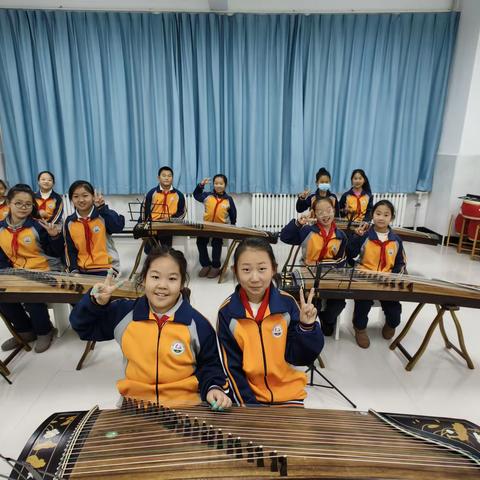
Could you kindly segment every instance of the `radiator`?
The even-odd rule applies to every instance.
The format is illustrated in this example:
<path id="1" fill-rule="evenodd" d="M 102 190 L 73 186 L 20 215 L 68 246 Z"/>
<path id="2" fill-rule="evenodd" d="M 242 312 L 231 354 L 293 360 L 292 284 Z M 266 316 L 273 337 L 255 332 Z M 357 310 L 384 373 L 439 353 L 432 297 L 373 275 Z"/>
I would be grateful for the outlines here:
<path id="1" fill-rule="evenodd" d="M 282 229 L 292 218 L 296 218 L 298 214 L 295 209 L 297 199 L 297 195 L 289 194 L 272 194 L 254 193 L 252 196 L 252 227 L 255 228 L 272 231 Z M 389 200 L 394 205 L 396 212 L 396 216 L 391 226 L 402 227 L 404 223 L 407 199 L 407 193 L 375 193 L 373 202 L 383 199 Z"/>

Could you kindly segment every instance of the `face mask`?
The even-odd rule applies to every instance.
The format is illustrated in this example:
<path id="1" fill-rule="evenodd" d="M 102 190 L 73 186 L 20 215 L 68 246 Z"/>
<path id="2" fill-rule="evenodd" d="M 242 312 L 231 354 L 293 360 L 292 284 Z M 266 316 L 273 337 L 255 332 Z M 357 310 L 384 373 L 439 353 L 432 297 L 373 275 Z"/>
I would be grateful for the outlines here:
<path id="1" fill-rule="evenodd" d="M 331 185 L 329 184 L 331 183 L 319 183 L 318 186 L 319 190 L 326 191 L 330 190 Z"/>

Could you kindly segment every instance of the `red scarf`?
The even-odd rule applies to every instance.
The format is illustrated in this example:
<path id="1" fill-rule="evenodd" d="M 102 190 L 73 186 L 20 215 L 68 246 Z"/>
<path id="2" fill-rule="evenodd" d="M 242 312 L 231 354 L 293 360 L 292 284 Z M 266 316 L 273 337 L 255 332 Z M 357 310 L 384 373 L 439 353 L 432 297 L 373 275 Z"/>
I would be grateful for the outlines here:
<path id="1" fill-rule="evenodd" d="M 239 293 L 242 304 L 251 317 L 258 323 L 262 321 L 265 315 L 267 308 L 269 304 L 270 292 L 270 285 L 266 291 L 256 316 L 253 315 L 253 312 L 249 302 L 247 294 L 244 289 L 240 287 Z"/>
<path id="2" fill-rule="evenodd" d="M 374 244 L 379 246 L 381 248 L 380 255 L 380 271 L 384 271 L 383 270 L 387 264 L 386 252 L 386 248 L 387 246 L 391 241 L 392 240 L 387 240 L 383 242 L 377 239 L 378 240 L 371 240 Z"/>
<path id="3" fill-rule="evenodd" d="M 8 225 L 7 229 L 12 235 L 11 243 L 12 253 L 13 258 L 15 259 L 17 258 L 19 246 L 18 237 L 21 231 L 22 231 L 27 228 L 23 226 L 15 229 L 9 226 Z"/>
<path id="4" fill-rule="evenodd" d="M 356 218 L 362 216 L 362 206 L 360 201 L 361 195 L 362 197 L 361 192 L 359 196 L 355 195 L 356 201 Z"/>
<path id="5" fill-rule="evenodd" d="M 168 322 L 169 316 L 167 315 L 163 315 L 160 317 L 154 312 L 152 312 L 158 326 L 159 330 L 160 331 L 161 331 L 164 325 Z"/>
<path id="6" fill-rule="evenodd" d="M 46 210 L 46 206 L 48 201 L 50 200 L 50 197 L 49 197 L 45 199 L 36 199 L 39 200 L 41 200 L 41 203 L 38 204 L 38 201 L 37 202 L 38 206 L 38 210 Z"/>
<path id="7" fill-rule="evenodd" d="M 225 199 L 221 198 L 214 197 L 216 201 L 216 205 L 215 205 L 213 213 L 212 222 L 215 222 L 215 217 L 219 204 Z"/>
<path id="8" fill-rule="evenodd" d="M 169 194 L 174 193 L 172 190 L 168 190 L 168 191 L 164 192 L 166 191 L 159 192 L 163 194 L 163 201 L 161 204 L 162 210 L 160 213 L 161 215 L 165 215 L 166 214 L 169 219 L 170 217 L 167 200 Z"/>
<path id="9" fill-rule="evenodd" d="M 319 262 L 324 259 L 324 257 L 328 250 L 328 245 L 330 241 L 334 235 L 336 230 L 336 226 L 335 222 L 332 222 L 329 232 L 327 233 L 325 229 L 321 224 L 317 222 L 317 226 L 319 230 L 319 234 L 320 234 L 323 240 L 323 246 L 318 257 L 317 262 Z"/>
<path id="10" fill-rule="evenodd" d="M 92 248 L 91 250 L 93 243 L 92 234 L 90 229 L 89 226 L 90 219 L 88 218 L 83 218 L 79 217 L 78 219 L 83 225 L 87 251 L 90 257 L 93 258 L 92 253 Z"/>

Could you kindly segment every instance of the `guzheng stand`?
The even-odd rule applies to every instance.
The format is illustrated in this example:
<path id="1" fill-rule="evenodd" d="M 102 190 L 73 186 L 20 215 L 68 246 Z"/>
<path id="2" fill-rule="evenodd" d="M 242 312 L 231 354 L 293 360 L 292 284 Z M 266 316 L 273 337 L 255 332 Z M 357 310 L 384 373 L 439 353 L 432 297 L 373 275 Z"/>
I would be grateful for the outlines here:
<path id="1" fill-rule="evenodd" d="M 406 371 L 411 371 L 425 351 L 432 336 L 438 325 L 447 349 L 452 349 L 464 359 L 469 369 L 474 369 L 474 365 L 467 351 L 464 341 L 464 337 L 459 320 L 455 312 L 459 310 L 459 307 L 452 305 L 436 305 L 437 314 L 428 329 L 420 346 L 413 356 L 409 353 L 401 343 L 409 331 L 413 323 L 420 312 L 426 303 L 419 303 L 415 309 L 404 327 L 400 333 L 394 340 L 390 346 L 391 351 L 397 348 L 407 358 L 408 362 L 405 367 Z M 448 337 L 444 325 L 444 313 L 449 312 L 454 322 L 457 333 L 458 340 L 460 348 L 453 344 Z"/>
<path id="2" fill-rule="evenodd" d="M 305 372 L 310 374 L 310 378 L 308 386 L 314 386 L 324 388 L 333 389 L 344 398 L 347 402 L 351 404 L 353 408 L 357 408 L 356 404 L 355 404 L 327 378 L 316 368 L 315 363 L 312 363 Z M 316 373 L 323 378 L 322 379 L 329 385 L 322 384 L 318 384 L 314 383 L 314 374 Z M 320 355 L 317 358 L 320 368 L 325 368 L 325 365 Z"/>

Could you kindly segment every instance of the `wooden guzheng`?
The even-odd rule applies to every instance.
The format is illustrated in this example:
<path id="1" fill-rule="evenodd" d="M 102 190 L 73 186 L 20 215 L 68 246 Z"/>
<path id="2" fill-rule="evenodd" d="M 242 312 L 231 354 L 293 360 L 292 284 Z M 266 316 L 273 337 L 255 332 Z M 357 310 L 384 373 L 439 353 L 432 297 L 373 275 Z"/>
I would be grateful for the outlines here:
<path id="1" fill-rule="evenodd" d="M 134 228 L 133 232 L 134 238 L 140 238 L 151 237 L 161 232 L 163 234 L 171 234 L 175 236 L 216 237 L 237 240 L 242 240 L 249 237 L 259 237 L 264 238 L 271 243 L 276 243 L 278 239 L 278 235 L 266 231 L 243 227 L 206 221 L 198 222 L 188 222 L 184 220 L 177 220 L 173 218 L 167 221 L 150 221 L 138 223 Z"/>
<path id="2" fill-rule="evenodd" d="M 438 245 L 440 242 L 440 238 L 438 235 L 400 227 L 392 227 L 392 231 L 402 239 L 403 241 L 417 243 L 434 245 Z M 344 231 L 349 230 L 353 230 L 359 226 L 362 222 L 351 222 L 346 219 L 340 218 L 336 218 L 335 221 L 337 227 Z"/>
<path id="3" fill-rule="evenodd" d="M 92 275 L 74 274 L 59 272 L 44 272 L 22 269 L 9 268 L 0 270 L 0 302 L 18 302 L 75 303 L 79 301 L 82 295 L 96 283 L 103 281 L 102 277 Z M 133 282 L 127 281 L 113 293 L 113 298 L 135 298 L 140 296 L 144 293 L 136 290 Z"/>
<path id="4" fill-rule="evenodd" d="M 31 437 L 21 453 L 9 478 L 14 479 L 24 478 L 36 468 L 40 478 L 75 479 L 142 479 L 151 480 L 187 478 L 205 479 L 216 478 L 230 479 L 287 478 L 317 479 L 321 478 L 362 479 L 428 479 L 463 480 L 478 479 L 480 474 L 480 427 L 468 421 L 448 418 L 369 412 L 257 407 L 248 408 L 234 407 L 226 412 L 214 412 L 203 406 L 170 408 L 124 400 L 122 408 L 115 410 L 100 410 L 96 407 L 89 411 L 57 413 L 48 418 Z"/>

